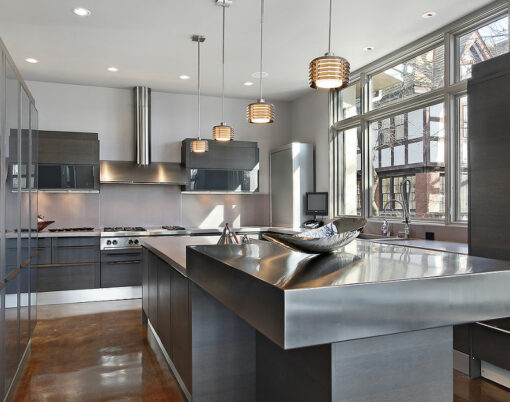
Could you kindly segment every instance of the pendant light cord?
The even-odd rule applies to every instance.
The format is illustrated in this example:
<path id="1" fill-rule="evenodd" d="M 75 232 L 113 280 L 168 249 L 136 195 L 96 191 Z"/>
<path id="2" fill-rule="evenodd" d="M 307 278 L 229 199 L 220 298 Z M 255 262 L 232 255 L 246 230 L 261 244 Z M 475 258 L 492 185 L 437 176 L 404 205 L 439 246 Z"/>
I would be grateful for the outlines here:
<path id="1" fill-rule="evenodd" d="M 332 0 L 330 0 L 329 15 L 329 30 L 328 49 L 328 56 L 331 52 L 331 41 L 332 23 Z"/>
<path id="2" fill-rule="evenodd" d="M 198 54 L 198 71 L 197 75 L 198 79 L 198 92 L 197 90 L 198 96 L 198 137 L 199 141 L 201 138 L 200 131 L 201 133 L 200 118 L 200 48 L 201 38 L 199 37 L 197 42 Z"/>
<path id="3" fill-rule="evenodd" d="M 221 114 L 221 118 L 222 124 L 224 121 L 224 100 L 225 78 L 225 10 L 226 6 L 223 6 L 223 17 L 222 38 L 222 103 Z"/>
<path id="4" fill-rule="evenodd" d="M 263 60 L 263 26 L 264 6 L 264 0 L 261 0 L 261 8 L 260 29 L 260 60 L 259 79 L 260 95 L 259 99 L 262 99 L 262 78 L 263 70 L 262 72 Z"/>

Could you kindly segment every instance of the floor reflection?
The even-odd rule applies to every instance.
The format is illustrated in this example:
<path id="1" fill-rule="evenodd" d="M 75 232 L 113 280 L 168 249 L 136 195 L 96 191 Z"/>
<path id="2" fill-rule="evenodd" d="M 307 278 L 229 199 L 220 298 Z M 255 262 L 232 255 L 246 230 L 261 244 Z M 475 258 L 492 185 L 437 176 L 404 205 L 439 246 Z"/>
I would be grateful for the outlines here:
<path id="1" fill-rule="evenodd" d="M 175 380 L 164 362 L 152 352 L 145 338 L 145 327 L 141 325 L 140 300 L 130 301 L 87 303 L 76 305 L 44 306 L 38 308 L 39 320 L 32 342 L 32 357 L 18 386 L 14 401 L 103 401 L 107 400 L 152 401 L 185 401 Z"/>

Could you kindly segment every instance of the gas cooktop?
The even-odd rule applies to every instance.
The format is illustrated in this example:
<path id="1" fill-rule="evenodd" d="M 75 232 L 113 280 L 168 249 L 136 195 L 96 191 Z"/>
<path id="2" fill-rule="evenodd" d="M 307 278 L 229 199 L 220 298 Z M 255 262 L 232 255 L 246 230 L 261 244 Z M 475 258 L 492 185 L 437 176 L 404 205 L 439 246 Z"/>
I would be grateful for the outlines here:
<path id="1" fill-rule="evenodd" d="M 102 230 L 105 232 L 142 232 L 146 231 L 146 229 L 142 227 L 106 227 Z"/>

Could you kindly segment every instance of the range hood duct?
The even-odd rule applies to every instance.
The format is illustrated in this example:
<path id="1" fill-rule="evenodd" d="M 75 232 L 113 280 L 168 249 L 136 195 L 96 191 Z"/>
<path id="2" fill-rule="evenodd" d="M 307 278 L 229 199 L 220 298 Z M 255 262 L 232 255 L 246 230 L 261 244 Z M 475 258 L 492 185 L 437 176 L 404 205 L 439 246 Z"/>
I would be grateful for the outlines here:
<path id="1" fill-rule="evenodd" d="M 100 183 L 146 184 L 187 185 L 188 181 L 186 169 L 180 163 L 164 162 L 155 162 L 151 163 L 151 89 L 146 87 L 139 86 L 134 88 L 135 100 L 136 105 L 135 109 L 136 137 L 136 163 L 132 161 L 120 161 L 104 160 L 100 162 Z"/>
<path id="2" fill-rule="evenodd" d="M 151 89 L 147 87 L 138 86 L 133 90 L 135 91 L 136 107 L 135 116 L 136 114 L 136 163 L 140 166 L 148 166 L 151 162 Z"/>

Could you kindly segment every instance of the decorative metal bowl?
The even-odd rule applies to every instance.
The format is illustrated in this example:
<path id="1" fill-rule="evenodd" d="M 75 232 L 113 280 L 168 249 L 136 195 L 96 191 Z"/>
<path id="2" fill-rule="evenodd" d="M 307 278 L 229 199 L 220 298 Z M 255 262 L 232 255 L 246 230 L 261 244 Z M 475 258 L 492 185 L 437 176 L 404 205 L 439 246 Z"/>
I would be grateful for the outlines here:
<path id="1" fill-rule="evenodd" d="M 318 254 L 335 252 L 355 239 L 363 229 L 367 223 L 366 219 L 362 218 L 341 218 L 319 228 L 303 232 L 296 235 L 278 234 L 277 233 L 263 234 L 263 238 L 293 250 L 311 254 Z"/>

